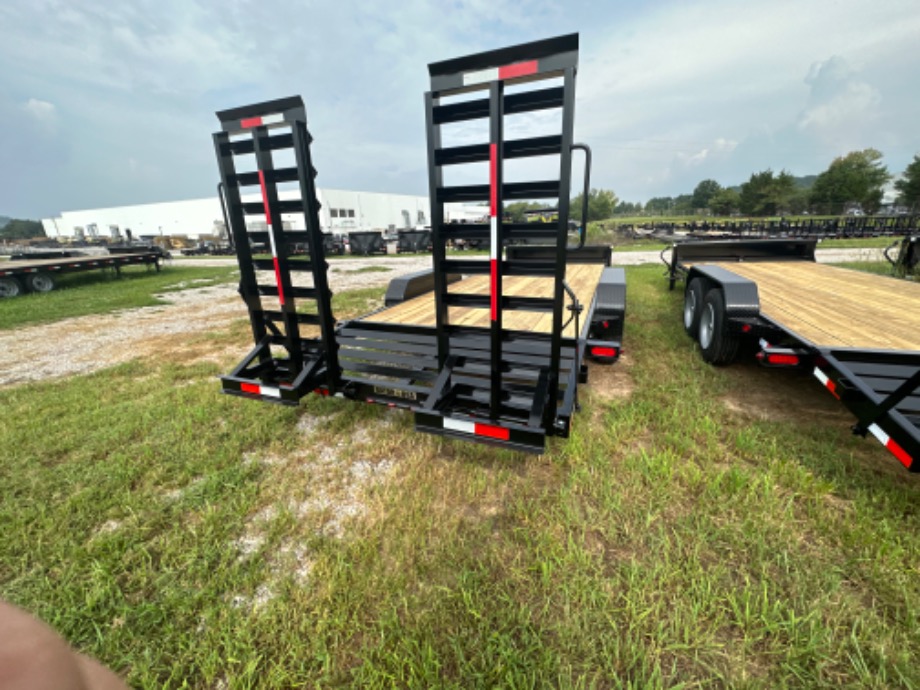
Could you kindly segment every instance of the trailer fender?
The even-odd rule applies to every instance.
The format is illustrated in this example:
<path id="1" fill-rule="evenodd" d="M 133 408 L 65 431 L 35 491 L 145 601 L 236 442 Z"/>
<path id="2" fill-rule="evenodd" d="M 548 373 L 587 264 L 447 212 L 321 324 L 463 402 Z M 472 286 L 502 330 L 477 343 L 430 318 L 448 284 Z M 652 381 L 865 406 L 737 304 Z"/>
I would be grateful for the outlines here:
<path id="1" fill-rule="evenodd" d="M 623 268 L 604 267 L 595 294 L 595 305 L 591 320 L 590 339 L 614 340 L 618 342 L 622 339 L 626 305 L 626 285 L 625 272 Z"/>
<path id="2" fill-rule="evenodd" d="M 389 307 L 434 290 L 434 272 L 431 268 L 422 271 L 397 277 L 391 280 L 385 296 L 385 306 Z M 446 279 L 448 284 L 461 280 L 461 274 L 447 274 Z"/>
<path id="3" fill-rule="evenodd" d="M 758 317 L 760 313 L 760 306 L 758 289 L 756 283 L 721 267 L 708 265 L 691 266 L 687 279 L 688 286 L 694 277 L 702 277 L 712 285 L 722 289 L 724 300 L 725 316 L 730 319 L 749 319 Z"/>

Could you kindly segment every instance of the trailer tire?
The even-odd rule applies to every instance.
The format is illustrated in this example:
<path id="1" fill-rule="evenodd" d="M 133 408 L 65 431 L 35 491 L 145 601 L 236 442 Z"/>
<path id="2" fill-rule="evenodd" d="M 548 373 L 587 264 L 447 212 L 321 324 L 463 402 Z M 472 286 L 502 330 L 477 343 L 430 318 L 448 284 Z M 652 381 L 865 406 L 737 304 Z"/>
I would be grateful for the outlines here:
<path id="1" fill-rule="evenodd" d="M 22 286 L 18 280 L 14 277 L 6 277 L 4 278 L 0 278 L 0 298 L 15 297 L 21 295 L 23 290 Z"/>
<path id="2" fill-rule="evenodd" d="M 705 283 L 704 279 L 698 277 L 692 279 L 685 290 L 683 319 L 685 332 L 691 337 L 696 339 L 699 327 L 700 318 L 705 294 Z"/>
<path id="3" fill-rule="evenodd" d="M 741 339 L 728 331 L 724 296 L 721 288 L 713 288 L 707 292 L 700 315 L 698 334 L 698 340 L 704 361 L 713 365 L 723 365 L 731 363 L 736 357 Z"/>
<path id="4" fill-rule="evenodd" d="M 31 292 L 41 293 L 49 292 L 55 288 L 55 282 L 53 276 L 45 272 L 40 272 L 36 273 L 30 274 L 26 277 L 27 286 Z"/>

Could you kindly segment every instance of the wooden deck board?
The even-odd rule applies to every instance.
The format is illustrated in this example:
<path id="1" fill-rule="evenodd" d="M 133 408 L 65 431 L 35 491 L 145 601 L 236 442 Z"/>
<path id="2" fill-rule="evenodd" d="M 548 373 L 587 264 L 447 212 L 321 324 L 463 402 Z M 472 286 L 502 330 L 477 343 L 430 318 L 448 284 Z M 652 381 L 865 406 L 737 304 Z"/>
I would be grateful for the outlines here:
<path id="1" fill-rule="evenodd" d="M 799 262 L 722 262 L 714 264 L 757 283 L 762 313 L 797 335 L 818 346 L 872 349 L 920 350 L 920 284 L 843 268 L 803 261 Z"/>
<path id="2" fill-rule="evenodd" d="M 435 326 L 434 294 L 427 293 L 369 316 L 366 320 L 375 322 Z M 567 266 L 566 279 L 586 310 L 590 307 L 603 267 L 599 264 L 574 264 Z M 508 296 L 552 297 L 553 278 L 522 276 L 506 276 L 503 282 L 503 293 Z M 541 333 L 550 333 L 552 328 L 552 314 L 520 310 L 510 311 L 506 310 L 503 315 L 504 328 Z M 489 309 L 450 307 L 450 324 L 487 328 L 490 323 Z M 449 285 L 450 292 L 468 294 L 489 294 L 489 276 L 477 275 Z M 574 321 L 563 331 L 566 337 L 576 337 Z M 564 319 L 568 319 L 570 312 L 565 311 Z M 584 323 L 584 312 L 580 319 L 580 325 Z M 570 303 L 567 296 L 564 304 Z"/>

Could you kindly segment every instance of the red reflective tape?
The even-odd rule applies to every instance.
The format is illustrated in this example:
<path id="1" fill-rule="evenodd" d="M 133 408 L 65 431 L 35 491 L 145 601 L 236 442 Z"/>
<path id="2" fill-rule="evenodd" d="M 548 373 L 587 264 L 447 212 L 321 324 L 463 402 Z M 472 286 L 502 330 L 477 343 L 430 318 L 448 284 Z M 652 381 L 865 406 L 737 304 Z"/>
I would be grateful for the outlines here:
<path id="1" fill-rule="evenodd" d="M 616 348 L 610 347 L 591 347 L 591 353 L 593 356 L 604 357 L 615 357 L 617 353 Z"/>
<path id="2" fill-rule="evenodd" d="M 273 257 L 274 269 L 276 278 L 276 282 L 279 294 L 279 301 L 282 306 L 285 304 L 285 300 L 283 290 L 280 273 L 279 261 L 277 256 Z"/>
<path id="3" fill-rule="evenodd" d="M 498 216 L 497 201 L 497 145 L 493 142 L 490 146 L 490 215 L 493 217 Z"/>
<path id="4" fill-rule="evenodd" d="M 262 117 L 254 117 L 241 120 L 240 124 L 242 128 L 251 128 L 262 124 Z"/>
<path id="5" fill-rule="evenodd" d="M 498 261 L 495 259 L 490 259 L 491 305 L 491 320 L 496 322 L 498 314 Z"/>
<path id="6" fill-rule="evenodd" d="M 271 226 L 271 217 L 269 204 L 267 196 L 267 191 L 263 170 L 258 171 L 263 200 L 264 212 L 267 224 Z"/>
<path id="7" fill-rule="evenodd" d="M 771 364 L 794 366 L 799 364 L 799 359 L 797 355 L 783 354 L 767 354 L 767 362 Z"/>
<path id="8" fill-rule="evenodd" d="M 509 440 L 510 432 L 508 429 L 496 426 L 476 423 L 474 426 L 474 434 L 476 435 L 503 440 Z"/>
<path id="9" fill-rule="evenodd" d="M 260 386 L 256 384 L 246 383 L 241 383 L 241 391 L 248 393 L 257 394 L 257 395 L 261 393 Z"/>
<path id="10" fill-rule="evenodd" d="M 830 380 L 828 380 L 825 385 L 826 387 L 833 396 L 839 400 L 841 399 L 839 395 L 836 390 L 836 386 L 834 382 Z"/>
<path id="11" fill-rule="evenodd" d="M 505 66 L 499 68 L 499 79 L 509 79 L 534 74 L 538 71 L 538 61 L 533 60 L 531 61 L 523 62 Z"/>
<path id="12" fill-rule="evenodd" d="M 909 469 L 913 461 L 910 455 L 895 441 L 889 438 L 889 439 L 885 447 L 907 468 Z"/>

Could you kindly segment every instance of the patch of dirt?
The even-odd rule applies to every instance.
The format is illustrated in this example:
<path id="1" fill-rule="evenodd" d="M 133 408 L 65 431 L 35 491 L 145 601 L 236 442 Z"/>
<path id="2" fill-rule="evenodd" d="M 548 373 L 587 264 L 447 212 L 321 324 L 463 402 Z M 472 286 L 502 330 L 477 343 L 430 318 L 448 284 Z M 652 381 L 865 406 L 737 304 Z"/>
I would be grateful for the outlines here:
<path id="1" fill-rule="evenodd" d="M 595 425 L 600 423 L 603 416 L 607 409 L 607 403 L 614 401 L 625 401 L 631 397 L 635 389 L 635 383 L 631 373 L 633 362 L 627 354 L 621 354 L 619 361 L 611 365 L 588 361 L 588 383 L 579 389 L 586 392 L 586 397 L 590 410 L 590 424 Z M 578 423 L 577 414 L 573 421 L 573 426 Z"/>
<path id="2" fill-rule="evenodd" d="M 811 421 L 822 419 L 848 424 L 853 423 L 845 408 L 806 373 L 788 370 L 767 369 L 753 364 L 736 364 L 728 369 L 738 384 L 735 390 L 723 397 L 722 401 L 728 411 L 756 421 L 787 422 Z"/>
<path id="3" fill-rule="evenodd" d="M 314 566 L 314 558 L 305 542 L 317 536 L 345 540 L 353 522 L 366 516 L 369 510 L 368 490 L 387 481 L 396 467 L 396 461 L 389 458 L 375 458 L 373 442 L 376 432 L 390 425 L 392 421 L 387 417 L 375 423 L 355 428 L 349 439 L 326 442 L 320 434 L 332 417 L 304 414 L 296 426 L 303 440 L 298 451 L 284 455 L 246 455 L 243 462 L 263 465 L 268 471 L 263 483 L 267 504 L 250 516 L 243 532 L 232 544 L 242 561 L 261 553 L 268 563 L 269 577 L 252 596 L 235 595 L 230 600 L 231 606 L 259 611 L 273 598 L 281 580 L 289 576 L 298 584 L 306 586 Z M 276 548 L 266 551 L 266 539 L 274 520 L 293 517 L 298 527 L 306 529 L 306 534 L 291 534 L 283 538 Z"/>
<path id="4" fill-rule="evenodd" d="M 157 295 L 168 304 L 121 311 L 109 314 L 69 318 L 49 324 L 30 326 L 0 332 L 0 352 L 4 352 L 4 366 L 0 372 L 0 385 L 7 386 L 89 373 L 134 359 L 168 353 L 172 357 L 190 357 L 189 361 L 222 361 L 232 353 L 228 346 L 220 346 L 214 351 L 209 351 L 206 343 L 187 344 L 192 334 L 226 331 L 228 324 L 235 320 L 248 318 L 248 312 L 234 285 L 218 285 L 190 289 Z M 393 271 L 354 273 L 362 268 L 382 264 L 379 258 L 339 260 L 335 264 L 346 272 L 329 274 L 330 288 L 335 292 L 386 285 L 395 276 L 421 270 L 430 266 L 430 257 L 421 257 L 385 259 Z M 227 260 L 225 265 L 235 265 L 235 260 Z M 233 350 L 239 357 L 246 353 Z"/>
<path id="5" fill-rule="evenodd" d="M 630 355 L 624 353 L 620 356 L 619 361 L 613 364 L 602 364 L 588 361 L 588 384 L 582 389 L 589 392 L 593 398 L 604 401 L 613 400 L 621 400 L 630 398 L 636 388 L 631 372 L 634 363 Z"/>

